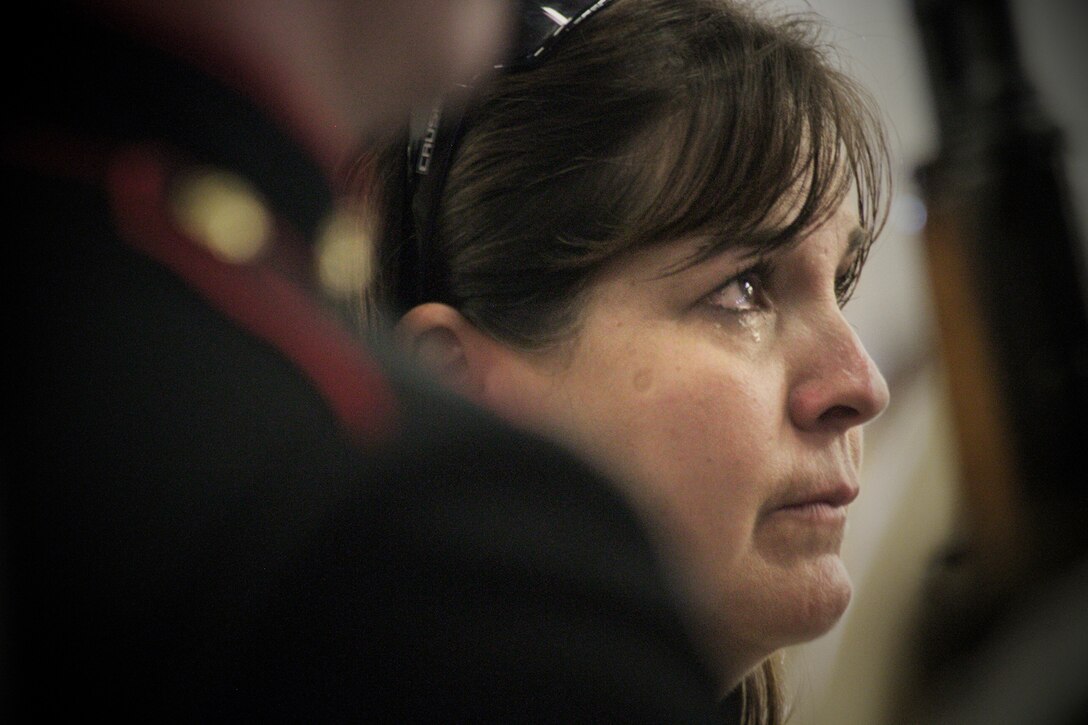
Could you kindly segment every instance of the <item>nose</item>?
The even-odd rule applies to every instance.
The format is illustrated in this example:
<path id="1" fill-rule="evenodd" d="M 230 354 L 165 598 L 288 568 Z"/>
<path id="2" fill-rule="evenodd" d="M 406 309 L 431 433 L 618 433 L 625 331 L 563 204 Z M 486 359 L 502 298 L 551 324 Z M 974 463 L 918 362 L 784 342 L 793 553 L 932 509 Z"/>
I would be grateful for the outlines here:
<path id="1" fill-rule="evenodd" d="M 836 306 L 833 317 L 821 317 L 822 322 L 811 326 L 797 358 L 793 383 L 789 393 L 789 413 L 794 425 L 803 430 L 842 432 L 876 418 L 888 406 L 889 394 L 887 384 L 855 332 Z"/>

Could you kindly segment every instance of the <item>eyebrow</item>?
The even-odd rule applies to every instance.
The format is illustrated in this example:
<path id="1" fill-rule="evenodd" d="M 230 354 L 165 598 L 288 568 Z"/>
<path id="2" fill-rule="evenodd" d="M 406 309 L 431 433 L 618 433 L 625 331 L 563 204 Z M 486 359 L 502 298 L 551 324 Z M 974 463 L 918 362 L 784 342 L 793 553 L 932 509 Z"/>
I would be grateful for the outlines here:
<path id="1" fill-rule="evenodd" d="M 667 266 L 658 274 L 647 279 L 661 279 L 683 271 L 700 263 L 731 251 L 740 253 L 740 259 L 755 259 L 765 256 L 767 252 L 760 249 L 758 245 L 741 245 L 734 247 L 724 246 L 705 259 L 699 260 L 688 259 Z M 846 247 L 841 258 L 843 260 L 853 259 L 866 250 L 871 243 L 872 239 L 870 232 L 861 226 L 856 224 L 849 232 Z M 782 248 L 794 246 L 801 239 L 795 239 L 785 244 L 775 248 L 772 252 Z"/>

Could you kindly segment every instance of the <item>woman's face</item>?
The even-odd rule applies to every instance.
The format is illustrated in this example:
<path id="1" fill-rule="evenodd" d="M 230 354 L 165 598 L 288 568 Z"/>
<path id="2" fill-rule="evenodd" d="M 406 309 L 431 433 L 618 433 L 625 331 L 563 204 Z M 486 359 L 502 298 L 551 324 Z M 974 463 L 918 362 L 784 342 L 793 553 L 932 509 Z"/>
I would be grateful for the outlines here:
<path id="1" fill-rule="evenodd" d="M 729 684 L 774 650 L 823 634 L 839 619 L 849 601 L 851 586 L 839 555 L 848 505 L 858 494 L 863 424 L 878 415 L 888 403 L 887 385 L 841 312 L 835 292 L 851 269 L 860 232 L 849 198 L 831 219 L 794 245 L 774 252 L 761 262 L 731 250 L 680 272 L 673 271 L 696 251 L 699 240 L 653 248 L 613 267 L 591 288 L 582 323 L 571 347 L 550 357 L 524 355 L 505 383 L 492 383 L 485 394 L 500 410 L 555 433 L 632 485 L 636 498 L 665 523 L 664 531 L 701 606 L 709 609 L 712 625 L 705 634 Z"/>

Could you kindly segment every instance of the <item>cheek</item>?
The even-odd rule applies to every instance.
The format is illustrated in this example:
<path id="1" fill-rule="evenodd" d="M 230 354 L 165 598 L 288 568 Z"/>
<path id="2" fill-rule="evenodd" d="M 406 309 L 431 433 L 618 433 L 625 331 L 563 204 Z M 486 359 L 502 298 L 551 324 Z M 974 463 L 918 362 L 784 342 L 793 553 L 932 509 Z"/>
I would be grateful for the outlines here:
<path id="1" fill-rule="evenodd" d="M 597 389 L 610 391 L 591 421 L 582 421 L 582 429 L 595 432 L 582 443 L 588 452 L 635 486 L 636 495 L 655 516 L 661 517 L 678 548 L 678 553 L 699 572 L 728 570 L 730 561 L 747 549 L 760 507 L 766 500 L 779 421 L 770 402 L 770 391 L 750 385 L 751 376 L 737 375 L 738 366 L 679 366 L 671 362 L 634 369 L 623 384 Z"/>
<path id="2" fill-rule="evenodd" d="M 853 464 L 855 470 L 860 470 L 862 464 L 864 447 L 864 435 L 862 426 L 858 426 L 847 432 L 847 449 L 850 462 Z"/>

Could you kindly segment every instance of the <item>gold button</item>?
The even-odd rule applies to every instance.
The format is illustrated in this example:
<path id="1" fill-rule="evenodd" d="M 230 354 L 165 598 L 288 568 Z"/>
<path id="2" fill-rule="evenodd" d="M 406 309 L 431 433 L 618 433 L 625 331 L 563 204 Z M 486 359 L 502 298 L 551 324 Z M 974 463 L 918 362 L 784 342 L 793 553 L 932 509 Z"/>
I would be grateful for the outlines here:
<path id="1" fill-rule="evenodd" d="M 263 251 L 269 240 L 272 224 L 271 215 L 257 190 L 240 176 L 219 170 L 199 170 L 188 174 L 177 181 L 171 195 L 171 204 L 176 220 L 183 231 L 222 260 L 234 264 L 244 264 L 254 261 Z"/>
<path id="2" fill-rule="evenodd" d="M 372 272 L 373 258 L 373 237 L 364 218 L 357 208 L 347 204 L 336 207 L 322 226 L 314 252 L 318 279 L 326 294 L 337 300 L 350 300 L 361 294 L 367 285 Z"/>

